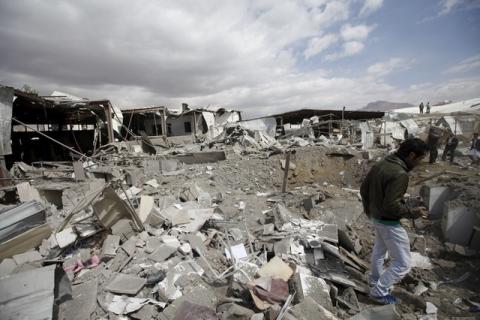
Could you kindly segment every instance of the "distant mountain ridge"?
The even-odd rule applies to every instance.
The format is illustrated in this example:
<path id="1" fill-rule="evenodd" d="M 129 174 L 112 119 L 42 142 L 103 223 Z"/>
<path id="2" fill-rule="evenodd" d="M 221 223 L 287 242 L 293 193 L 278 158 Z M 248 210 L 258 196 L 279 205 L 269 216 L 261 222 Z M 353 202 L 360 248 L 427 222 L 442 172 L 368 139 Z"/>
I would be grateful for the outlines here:
<path id="1" fill-rule="evenodd" d="M 392 102 L 386 101 L 374 101 L 376 102 L 371 102 L 369 103 L 364 107 L 358 110 L 375 111 L 387 111 L 396 109 L 414 107 L 414 105 L 407 103 Z"/>

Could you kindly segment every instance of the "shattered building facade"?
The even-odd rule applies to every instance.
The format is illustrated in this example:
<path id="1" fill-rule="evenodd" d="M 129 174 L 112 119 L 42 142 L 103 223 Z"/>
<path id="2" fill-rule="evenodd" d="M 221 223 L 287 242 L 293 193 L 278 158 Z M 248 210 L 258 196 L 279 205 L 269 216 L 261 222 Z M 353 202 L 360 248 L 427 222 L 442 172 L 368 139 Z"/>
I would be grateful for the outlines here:
<path id="1" fill-rule="evenodd" d="M 182 104 L 182 109 L 178 110 L 170 109 L 166 107 L 156 107 L 127 109 L 121 110 L 124 116 L 125 136 L 128 140 L 132 133 L 138 136 L 143 132 L 151 138 L 160 136 L 169 137 L 182 137 L 189 136 L 194 139 L 198 136 L 205 135 L 212 137 L 216 136 L 222 133 L 224 126 L 228 123 L 233 123 L 241 120 L 241 112 L 222 108 L 202 108 L 190 109 L 187 104 Z"/>
<path id="2" fill-rule="evenodd" d="M 15 162 L 21 161 L 29 164 L 38 161 L 56 161 L 71 160 L 75 156 L 95 153 L 96 149 L 106 144 L 114 142 L 115 136 L 119 131 L 122 117 L 119 110 L 114 108 L 108 100 L 93 101 L 69 96 L 56 92 L 51 96 L 41 97 L 6 87 L 0 87 L 2 99 L 2 117 L 4 111 L 9 110 L 11 115 L 10 122 L 4 122 L 3 131 L 5 140 L 3 142 L 5 159 L 8 168 Z M 69 147 L 68 149 L 52 141 L 49 137 Z"/>

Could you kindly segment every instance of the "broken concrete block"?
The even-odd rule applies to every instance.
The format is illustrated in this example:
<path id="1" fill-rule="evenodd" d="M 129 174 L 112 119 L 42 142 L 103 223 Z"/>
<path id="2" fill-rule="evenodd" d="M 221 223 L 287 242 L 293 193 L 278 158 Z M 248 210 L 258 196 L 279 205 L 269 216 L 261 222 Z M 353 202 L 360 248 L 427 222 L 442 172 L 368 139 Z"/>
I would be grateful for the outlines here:
<path id="1" fill-rule="evenodd" d="M 350 313 L 354 312 L 355 313 L 360 311 L 360 306 L 357 295 L 356 294 L 353 288 L 346 288 L 340 296 L 337 295 L 335 298 L 337 302 L 338 303 L 343 305 L 348 309 Z"/>
<path id="2" fill-rule="evenodd" d="M 158 262 L 162 262 L 166 260 L 172 255 L 176 252 L 178 247 L 172 246 L 166 244 L 162 244 L 152 253 L 148 256 L 148 258 L 154 261 Z"/>
<path id="3" fill-rule="evenodd" d="M 60 248 L 64 248 L 67 247 L 75 242 L 78 236 L 71 226 L 70 227 L 65 229 L 60 232 L 55 234 L 55 238 Z"/>
<path id="4" fill-rule="evenodd" d="M 137 211 L 138 216 L 141 222 L 144 223 L 151 212 L 154 206 L 154 198 L 150 196 L 144 195 L 142 195 L 140 199 L 140 205 Z"/>
<path id="5" fill-rule="evenodd" d="M 135 230 L 139 231 L 143 231 L 144 229 L 143 225 L 135 211 L 128 203 L 120 198 L 117 194 L 111 187 L 108 187 L 103 190 L 101 198 L 92 204 L 93 209 L 99 220 L 101 225 L 106 228 L 110 228 L 117 222 L 122 219 L 129 219 L 133 221 Z"/>
<path id="6" fill-rule="evenodd" d="M 74 177 L 76 181 L 82 181 L 86 179 L 85 168 L 84 170 L 83 163 L 79 161 L 74 161 L 73 164 L 74 173 Z"/>
<path id="7" fill-rule="evenodd" d="M 62 300 L 67 299 L 66 292 L 54 284 L 65 280 L 60 277 L 64 274 L 56 274 L 54 264 L 46 267 L 38 268 L 24 272 L 9 275 L 0 279 L 0 314 L 0 319 L 52 319 L 54 304 L 55 294 L 58 289 L 57 299 Z M 70 286 L 67 281 L 65 289 L 69 290 Z"/>
<path id="8" fill-rule="evenodd" d="M 102 257 L 107 259 L 112 258 L 115 256 L 118 249 L 120 245 L 120 236 L 116 235 L 108 235 L 103 244 L 102 249 L 102 254 L 101 252 Z"/>
<path id="9" fill-rule="evenodd" d="M 453 201 L 449 201 L 445 205 L 441 224 L 444 237 L 446 241 L 473 249 L 477 250 L 480 249 L 480 236 L 474 227 L 480 226 L 480 217 L 478 214 L 478 208 L 468 207 L 460 205 Z"/>
<path id="10" fill-rule="evenodd" d="M 17 184 L 16 187 L 19 198 L 21 202 L 29 202 L 34 200 L 39 202 L 43 202 L 40 195 L 39 191 L 35 188 L 31 186 L 29 182 L 22 182 L 24 183 Z"/>
<path id="11" fill-rule="evenodd" d="M 126 252 L 129 256 L 133 256 L 135 254 L 136 250 L 136 246 L 138 238 L 135 236 L 133 236 L 128 239 L 128 240 L 124 242 L 121 248 L 122 248 L 122 250 Z"/>
<path id="12" fill-rule="evenodd" d="M 452 199 L 456 196 L 453 189 L 447 186 L 443 186 L 423 185 L 420 190 L 420 195 L 424 200 L 427 207 L 429 211 L 429 219 L 434 220 L 441 219 L 443 214 L 443 209 L 446 202 Z"/>
<path id="13" fill-rule="evenodd" d="M 146 282 L 146 279 L 130 275 L 119 273 L 115 273 L 109 280 L 107 285 L 105 286 L 105 290 L 113 293 L 124 294 L 128 294 L 135 295 L 142 289 Z"/>
<path id="14" fill-rule="evenodd" d="M 361 312 L 350 318 L 350 320 L 373 320 L 377 319 L 388 320 L 394 320 L 399 319 L 399 316 L 395 309 L 395 305 L 391 304 L 388 305 L 377 307 L 370 308 L 362 310 Z"/>
<path id="15" fill-rule="evenodd" d="M 161 172 L 160 169 L 160 162 L 157 160 L 144 160 L 143 162 L 143 166 L 145 174 L 148 176 L 150 176 Z"/>
<path id="16" fill-rule="evenodd" d="M 290 254 L 291 252 L 291 246 L 293 242 L 293 238 L 287 238 L 283 239 L 274 243 L 274 252 L 277 257 L 281 257 L 284 254 Z"/>
<path id="17" fill-rule="evenodd" d="M 134 230 L 133 229 L 133 222 L 129 219 L 119 219 L 115 224 L 111 226 L 111 231 L 112 235 L 116 235 L 120 236 L 121 240 L 125 241 L 135 234 Z"/>
<path id="18" fill-rule="evenodd" d="M 292 215 L 288 209 L 284 206 L 281 204 L 277 204 L 273 211 L 274 219 L 274 224 L 277 229 L 277 230 L 282 231 L 291 226 L 290 220 Z"/>
<path id="19" fill-rule="evenodd" d="M 29 251 L 21 254 L 15 255 L 14 254 L 13 259 L 18 266 L 19 266 L 25 263 L 28 263 L 42 260 L 42 257 L 38 251 Z"/>
<path id="20" fill-rule="evenodd" d="M 212 199 L 209 193 L 207 192 L 203 192 L 198 195 L 198 201 L 199 205 L 203 208 L 210 208 L 212 205 Z"/>
<path id="21" fill-rule="evenodd" d="M 316 231 L 319 238 L 323 240 L 329 241 L 334 243 L 338 243 L 338 226 L 335 224 L 327 224 L 327 223 L 318 227 Z"/>
<path id="22" fill-rule="evenodd" d="M 179 162 L 177 160 L 173 159 L 162 159 L 164 160 L 160 160 L 160 165 L 162 172 L 163 173 L 172 172 L 177 170 L 179 166 Z"/>
<path id="23" fill-rule="evenodd" d="M 9 258 L 5 259 L 0 263 L 0 278 L 6 275 L 11 274 L 13 270 L 17 267 L 17 265 L 13 259 Z"/>
<path id="24" fill-rule="evenodd" d="M 144 179 L 144 173 L 142 169 L 138 168 L 133 168 L 135 169 L 129 169 L 125 171 L 126 173 L 125 179 L 127 184 L 130 186 L 140 186 L 142 183 Z"/>
<path id="25" fill-rule="evenodd" d="M 146 242 L 145 253 L 151 253 L 157 249 L 162 243 L 159 238 L 151 237 Z"/>
<path id="26" fill-rule="evenodd" d="M 97 306 L 97 294 L 98 286 L 97 279 L 91 279 L 93 280 L 86 281 L 77 285 L 72 286 L 72 299 L 64 303 L 60 304 L 59 316 L 59 320 L 79 320 L 90 319 L 91 314 L 94 312 Z"/>
<path id="27" fill-rule="evenodd" d="M 323 279 L 313 276 L 297 272 L 294 277 L 297 296 L 299 302 L 303 301 L 307 296 L 310 297 L 319 304 L 323 306 L 328 310 L 333 312 L 333 305 L 330 296 L 330 288 L 327 283 Z"/>
<path id="28" fill-rule="evenodd" d="M 258 273 L 260 277 L 269 277 L 281 279 L 287 281 L 293 275 L 293 271 L 287 264 L 277 257 L 273 257 L 268 263 L 261 267 Z"/>
<path id="29" fill-rule="evenodd" d="M 204 244 L 204 242 L 200 236 L 193 234 L 187 234 L 183 236 L 183 240 L 188 242 L 191 246 L 194 251 L 195 251 L 200 255 L 204 255 L 205 251 L 206 253 L 206 248 Z"/>
<path id="30" fill-rule="evenodd" d="M 296 318 L 301 319 L 311 319 L 334 320 L 338 320 L 338 318 L 324 307 L 311 298 L 307 296 L 302 302 L 296 305 L 291 308 L 291 312 Z M 383 319 L 381 318 L 374 318 L 377 319 Z"/>
<path id="31" fill-rule="evenodd" d="M 156 309 L 155 305 L 147 304 L 146 304 L 139 310 L 135 312 L 130 314 L 129 316 L 134 319 L 142 320 L 155 319 L 155 317 L 158 312 Z"/>

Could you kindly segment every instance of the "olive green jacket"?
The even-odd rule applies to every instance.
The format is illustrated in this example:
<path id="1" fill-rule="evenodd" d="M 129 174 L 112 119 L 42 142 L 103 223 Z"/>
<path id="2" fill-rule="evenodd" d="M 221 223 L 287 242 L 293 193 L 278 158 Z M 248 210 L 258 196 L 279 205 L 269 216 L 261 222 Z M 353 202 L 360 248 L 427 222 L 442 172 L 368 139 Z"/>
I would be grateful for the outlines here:
<path id="1" fill-rule="evenodd" d="M 383 220 L 398 220 L 405 217 L 411 218 L 412 214 L 404 200 L 404 195 L 407 190 L 409 180 L 408 173 L 409 170 L 405 162 L 396 154 L 392 154 L 375 164 L 371 169 L 364 180 L 361 185 L 360 191 L 365 212 L 370 217 Z"/>

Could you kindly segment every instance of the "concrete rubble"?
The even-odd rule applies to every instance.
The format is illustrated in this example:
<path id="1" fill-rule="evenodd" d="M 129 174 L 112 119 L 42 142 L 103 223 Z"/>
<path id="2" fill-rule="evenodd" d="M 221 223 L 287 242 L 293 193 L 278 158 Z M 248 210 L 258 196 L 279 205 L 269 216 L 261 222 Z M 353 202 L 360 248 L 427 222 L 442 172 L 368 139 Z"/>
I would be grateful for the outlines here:
<path id="1" fill-rule="evenodd" d="M 203 116 L 211 125 L 206 133 L 195 127 L 192 140 L 163 139 L 153 127 L 144 136 L 137 132 L 138 120 L 127 132 L 131 140 L 97 145 L 91 153 L 65 161 L 14 161 L 9 169 L 13 185 L 1 193 L 0 222 L 0 318 L 59 319 L 365 319 L 418 319 L 474 316 L 473 309 L 478 302 L 480 233 L 478 169 L 460 155 L 455 164 L 423 165 L 412 176 L 410 195 L 421 195 L 432 213 L 430 221 L 405 221 L 412 245 L 413 270 L 399 286 L 401 301 L 397 306 L 380 307 L 369 299 L 366 278 L 374 235 L 371 224 L 363 213 L 358 190 L 360 182 L 369 168 L 399 143 L 405 133 L 421 136 L 433 121 L 446 128 L 450 122 L 437 115 L 437 119 L 376 114 L 369 121 L 353 114 L 341 120 L 332 113 L 313 113 L 306 110 L 283 115 L 281 125 L 270 117 L 240 121 L 219 121 L 204 110 L 186 109 L 169 119 Z M 136 112 L 128 110 L 129 117 L 141 117 Z"/>

